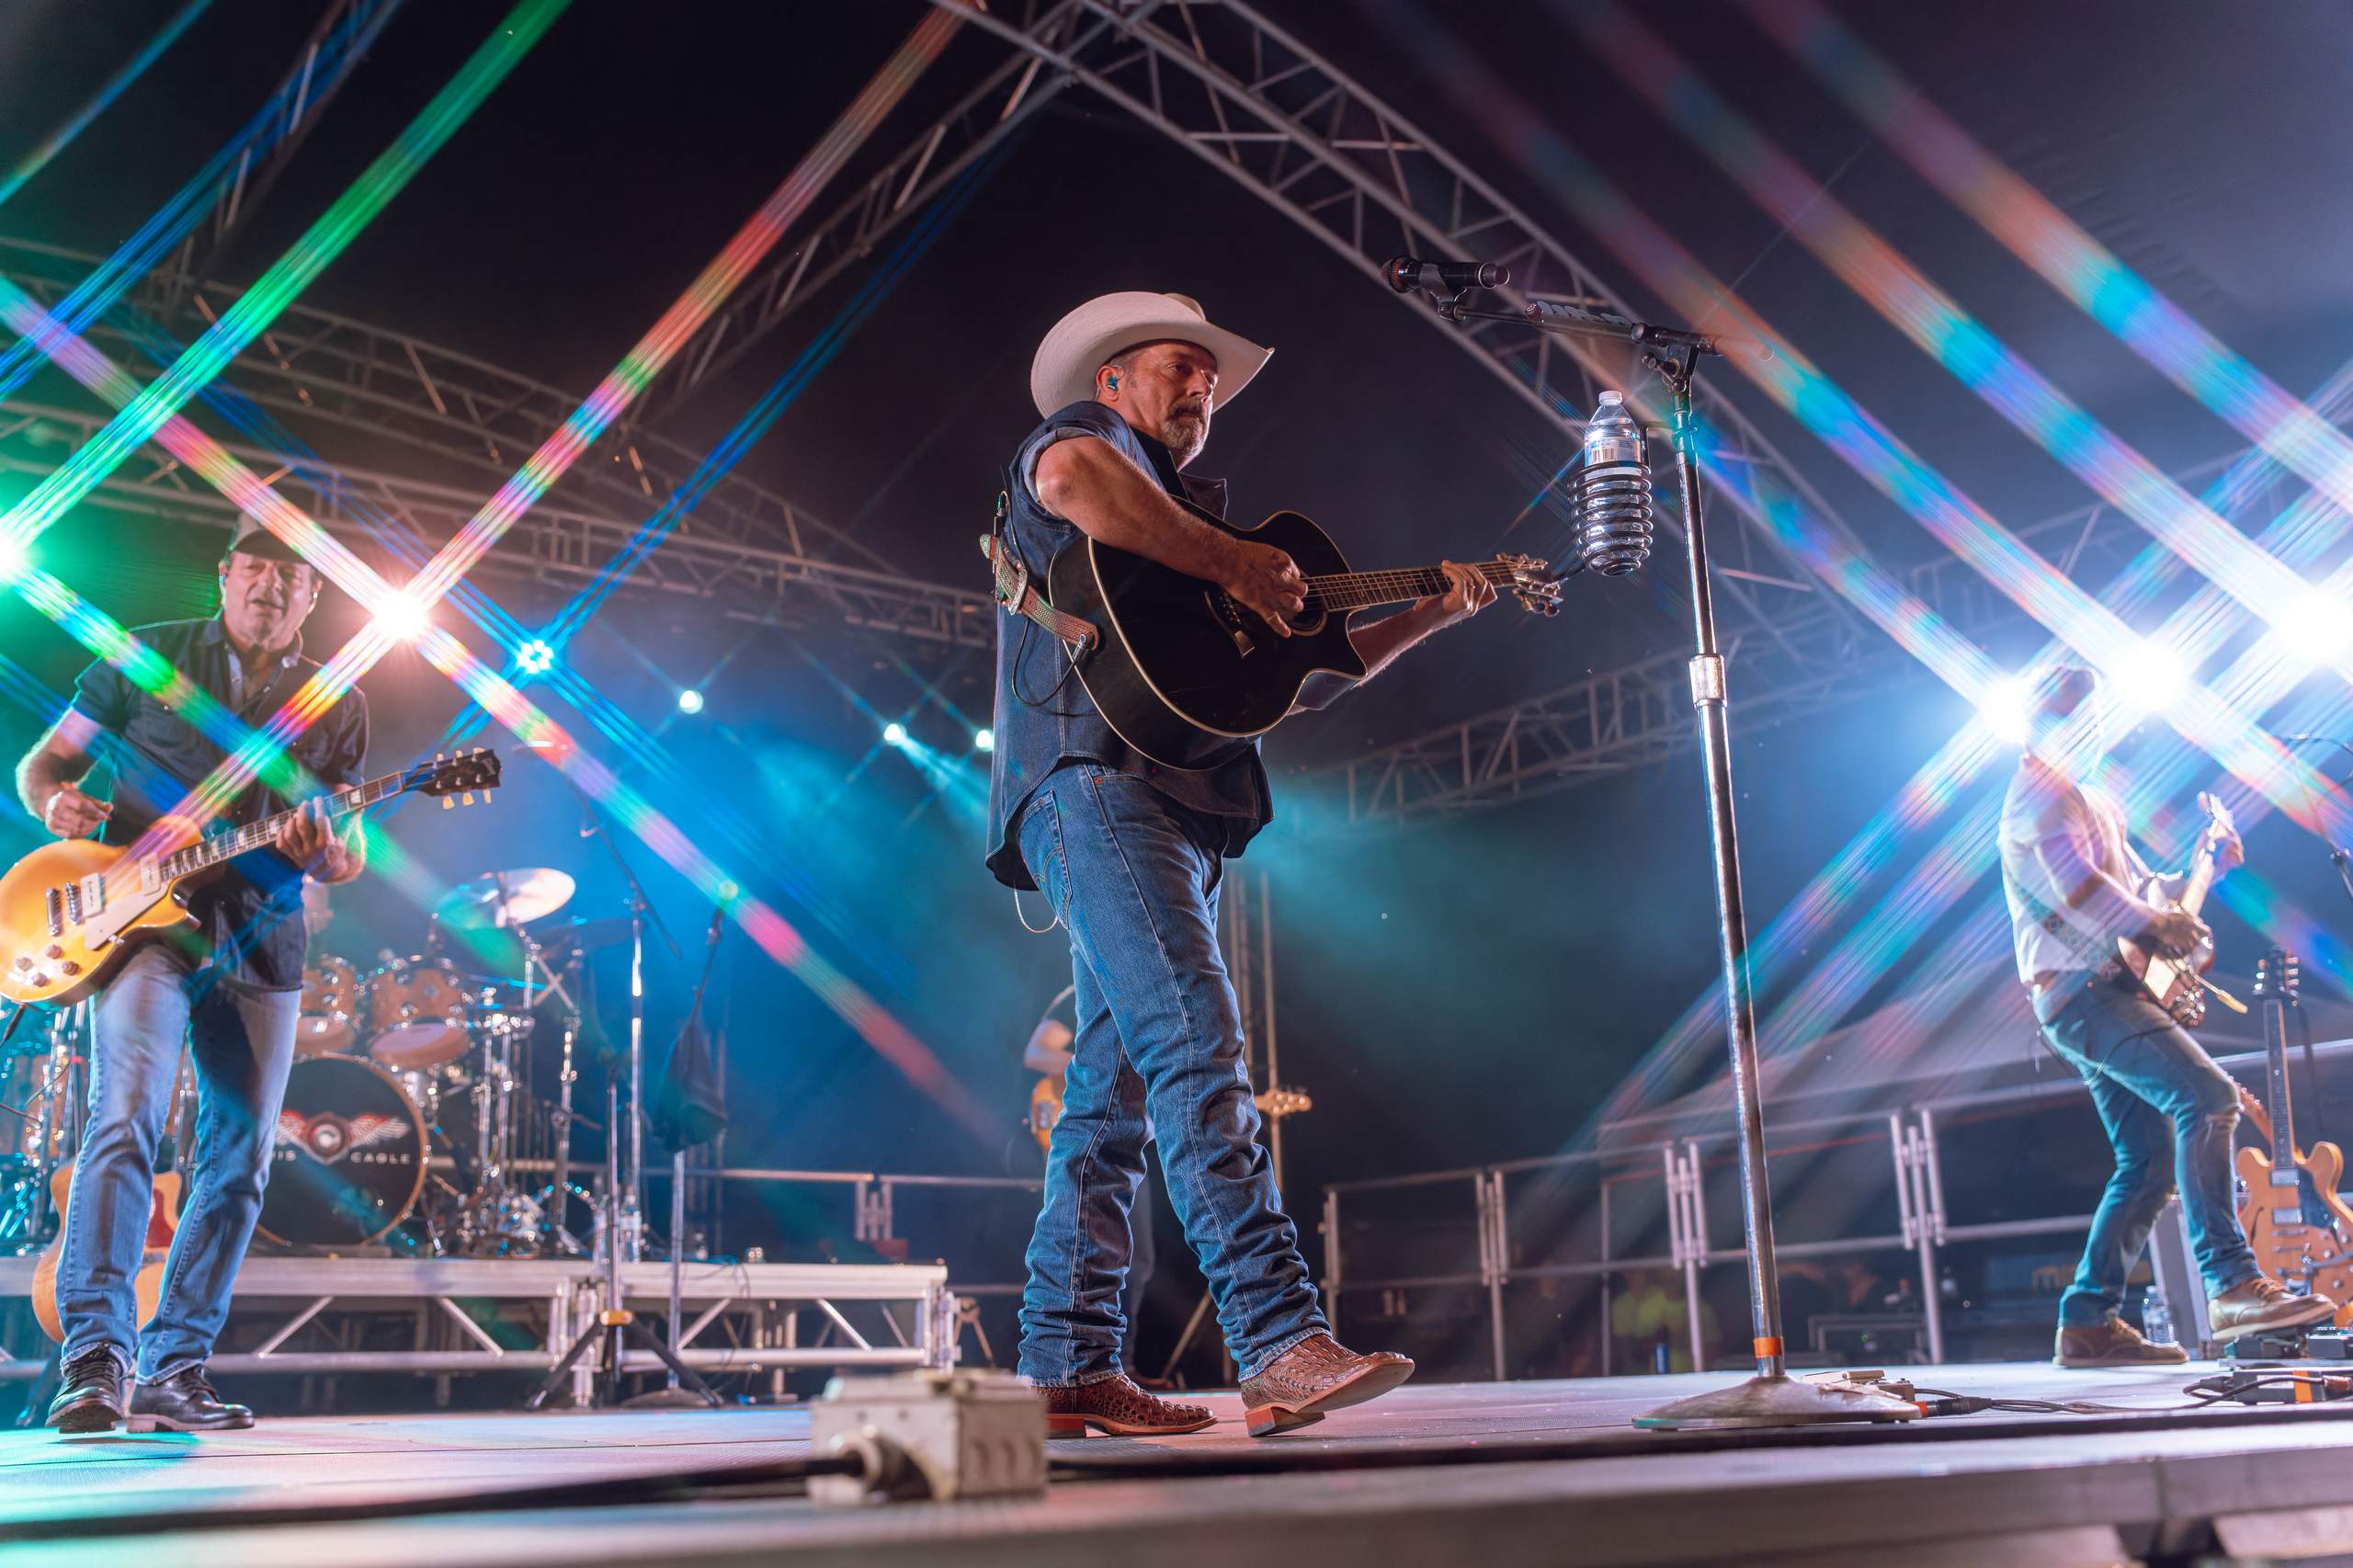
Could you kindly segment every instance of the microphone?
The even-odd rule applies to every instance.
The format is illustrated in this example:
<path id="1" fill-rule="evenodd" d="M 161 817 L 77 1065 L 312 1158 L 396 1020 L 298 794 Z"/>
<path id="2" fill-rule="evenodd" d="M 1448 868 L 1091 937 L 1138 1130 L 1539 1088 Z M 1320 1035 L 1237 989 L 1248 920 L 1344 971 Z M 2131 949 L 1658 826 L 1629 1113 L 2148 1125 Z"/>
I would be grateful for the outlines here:
<path id="1" fill-rule="evenodd" d="M 714 906 L 710 926 L 707 932 L 707 944 L 716 946 L 722 937 L 726 917 L 726 911 L 723 905 Z"/>
<path id="2" fill-rule="evenodd" d="M 1612 576 L 1628 574 L 1643 564 L 1652 548 L 1654 532 L 1652 483 L 1644 431 L 1627 411 L 1621 392 L 1605 390 L 1585 436 L 1584 467 L 1571 488 L 1579 570 L 1589 569 Z"/>
<path id="3" fill-rule="evenodd" d="M 1471 289 L 1496 289 L 1509 284 L 1509 269 L 1499 264 L 1477 262 L 1435 262 L 1409 256 L 1397 256 L 1385 263 L 1381 275 L 1393 290 L 1402 294 L 1422 290 L 1436 292 L 1459 293 Z"/>

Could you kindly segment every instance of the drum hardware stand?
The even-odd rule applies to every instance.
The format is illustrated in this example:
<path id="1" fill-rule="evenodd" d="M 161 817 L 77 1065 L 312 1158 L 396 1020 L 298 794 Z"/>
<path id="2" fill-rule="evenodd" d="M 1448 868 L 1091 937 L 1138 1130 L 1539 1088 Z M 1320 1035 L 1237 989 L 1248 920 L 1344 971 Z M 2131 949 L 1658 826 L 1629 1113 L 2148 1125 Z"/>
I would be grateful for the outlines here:
<path id="1" fill-rule="evenodd" d="M 1738 1118 L 1738 1149 L 1756 1374 L 1745 1383 L 1670 1403 L 1635 1418 L 1636 1426 L 1654 1429 L 1756 1427 L 1910 1418 L 1919 1408 L 1873 1385 L 1839 1380 L 1791 1380 L 1786 1367 L 1758 1075 L 1759 1066 L 1733 808 L 1725 665 L 1717 639 L 1707 560 L 1692 386 L 1700 356 L 1720 355 L 1737 340 L 1634 321 L 1613 312 L 1552 301 L 1530 301 L 1521 311 L 1467 310 L 1459 294 L 1434 301 L 1447 320 L 1506 320 L 1549 333 L 1631 343 L 1672 393 L 1672 429 L 1686 541 L 1695 641 L 1689 676 L 1704 758 L 1720 922 L 1720 952 L 1727 1008 L 1731 1078 Z M 1765 345 L 1739 344 L 1753 352 L 1771 352 Z"/>
<path id="2" fill-rule="evenodd" d="M 549 992 L 560 998 L 563 1008 L 557 1108 L 553 1118 L 552 1165 L 551 1182 L 542 1201 L 542 1215 L 546 1227 L 545 1245 L 549 1256 L 579 1256 L 583 1245 L 565 1227 L 570 1192 L 570 1151 L 574 1117 L 573 1100 L 577 1075 L 574 1056 L 582 1016 L 578 1002 L 563 988 L 551 969 Z M 576 980 L 583 954 L 576 944 L 565 962 Z"/>
<path id="3" fill-rule="evenodd" d="M 566 781 L 582 801 L 586 822 L 581 835 L 597 837 L 621 873 L 628 889 L 631 929 L 631 983 L 628 1057 L 631 1089 L 629 1129 L 630 1157 L 628 1192 L 617 1212 L 608 1216 L 604 1231 L 608 1249 L 625 1253 L 630 1261 L 637 1261 L 642 1255 L 643 1135 L 642 1100 L 644 985 L 643 981 L 644 928 L 649 919 L 676 959 L 684 955 L 652 904 L 627 859 L 614 842 L 592 799 L 566 776 Z M 618 1137 L 617 1110 L 608 1104 L 608 1149 Z"/>

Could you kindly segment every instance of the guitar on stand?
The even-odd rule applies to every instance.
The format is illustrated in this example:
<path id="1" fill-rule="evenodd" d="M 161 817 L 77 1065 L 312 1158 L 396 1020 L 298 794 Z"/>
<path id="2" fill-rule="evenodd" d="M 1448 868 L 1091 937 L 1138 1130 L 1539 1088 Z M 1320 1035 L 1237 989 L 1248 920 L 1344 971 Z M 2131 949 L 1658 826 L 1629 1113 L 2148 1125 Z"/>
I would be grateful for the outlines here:
<path id="1" fill-rule="evenodd" d="M 2274 1278 L 2347 1303 L 2334 1318 L 2337 1327 L 2353 1324 L 2353 1210 L 2337 1193 L 2346 1161 L 2338 1145 L 2323 1141 L 2307 1151 L 2296 1147 L 2287 1050 L 2287 1014 L 2299 999 L 2297 960 L 2275 946 L 2259 965 L 2256 990 L 2264 1020 L 2267 1070 L 2264 1114 L 2248 1116 L 2268 1149 L 2241 1148 L 2236 1166 L 2247 1196 L 2239 1216 L 2258 1266 Z M 2308 1189 L 2328 1222 L 2313 1222 L 2303 1199 Z"/>

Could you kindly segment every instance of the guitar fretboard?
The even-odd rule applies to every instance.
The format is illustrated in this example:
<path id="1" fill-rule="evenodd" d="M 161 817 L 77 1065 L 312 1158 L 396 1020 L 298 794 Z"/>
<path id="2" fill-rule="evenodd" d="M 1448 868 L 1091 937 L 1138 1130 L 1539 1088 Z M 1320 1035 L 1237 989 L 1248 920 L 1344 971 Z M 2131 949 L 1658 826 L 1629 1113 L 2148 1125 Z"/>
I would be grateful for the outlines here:
<path id="1" fill-rule="evenodd" d="M 273 844 L 289 823 L 301 812 L 297 807 L 210 837 L 161 858 L 155 864 L 166 881 L 184 878 L 251 851 Z M 399 793 L 411 784 L 410 771 L 391 774 L 326 797 L 331 814 L 338 818 Z"/>
<path id="2" fill-rule="evenodd" d="M 1336 611 L 1429 597 L 1447 592 L 1451 585 L 1442 566 L 1306 576 L 1304 598 L 1311 604 Z M 1509 587 L 1515 581 L 1516 565 L 1498 560 L 1476 564 L 1475 568 L 1489 583 L 1500 587 Z"/>

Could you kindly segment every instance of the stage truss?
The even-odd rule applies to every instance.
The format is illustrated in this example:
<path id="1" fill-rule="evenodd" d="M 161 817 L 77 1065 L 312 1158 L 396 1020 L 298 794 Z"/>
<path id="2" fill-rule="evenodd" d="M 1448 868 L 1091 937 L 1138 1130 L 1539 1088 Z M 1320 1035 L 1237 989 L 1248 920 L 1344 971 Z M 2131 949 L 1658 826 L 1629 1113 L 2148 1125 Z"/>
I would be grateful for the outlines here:
<path id="1" fill-rule="evenodd" d="M 1009 51 L 735 292 L 644 398 L 476 569 L 483 581 L 584 585 L 691 470 L 700 454 L 659 428 L 1053 100 L 1077 86 L 1161 132 L 1289 219 L 1385 292 L 1379 267 L 1395 253 L 1502 260 L 1513 269 L 1512 300 L 1561 299 L 1633 310 L 1602 276 L 1395 108 L 1239 0 L 1030 0 L 965 19 Z M 369 463 L 326 461 L 278 481 L 333 530 L 358 541 L 355 502 L 382 507 L 438 546 L 577 403 L 574 394 L 414 335 L 297 305 L 222 380 L 299 430 L 323 424 L 371 445 Z M 1691 742 L 1683 657 L 1639 660 L 1356 757 L 1332 772 L 1350 823 L 1385 822 L 1507 801 L 1654 763 Z M 995 623 L 985 594 L 901 577 L 883 558 L 773 489 L 734 473 L 622 583 L 621 592 L 699 600 L 733 618 L 802 628 L 850 625 L 948 649 L 989 647 Z M 1852 541 L 1852 529 L 1739 405 L 1703 383 L 1700 403 L 1725 467 L 1748 482 L 1718 486 L 1740 523 L 1718 547 L 1719 620 L 1740 687 L 1744 730 L 1830 708 L 1916 675 L 1908 656 L 1810 574 L 1759 519 L 1758 495 L 1786 494 L 1829 537 Z M 1599 386 L 1569 341 L 1503 324 L 1448 326 L 1419 300 L 1387 296 L 1444 335 L 1572 438 Z M 43 472 L 101 421 L 79 409 L 21 396 L 0 404 L 0 468 Z M 101 488 L 107 504 L 205 526 L 226 526 L 229 506 L 157 453 Z M 2018 614 L 1955 558 L 1940 553 L 1904 574 L 1922 599 L 1972 638 L 2016 627 Z M 2141 538 L 2114 510 L 2091 506 L 2019 532 L 2059 548 L 2068 569 L 2131 549 Z M 172 268 L 142 296 L 183 340 L 199 333 L 235 293 Z M 0 239 L 0 271 L 48 304 L 97 258 Z M 91 335 L 126 363 L 141 362 L 130 337 L 110 323 Z M 222 237 L 250 215 L 250 191 L 204 228 Z M 239 448 L 267 473 L 281 460 Z M 356 7 L 336 0 L 321 29 Z M 185 252 L 199 271 L 210 250 Z"/>

